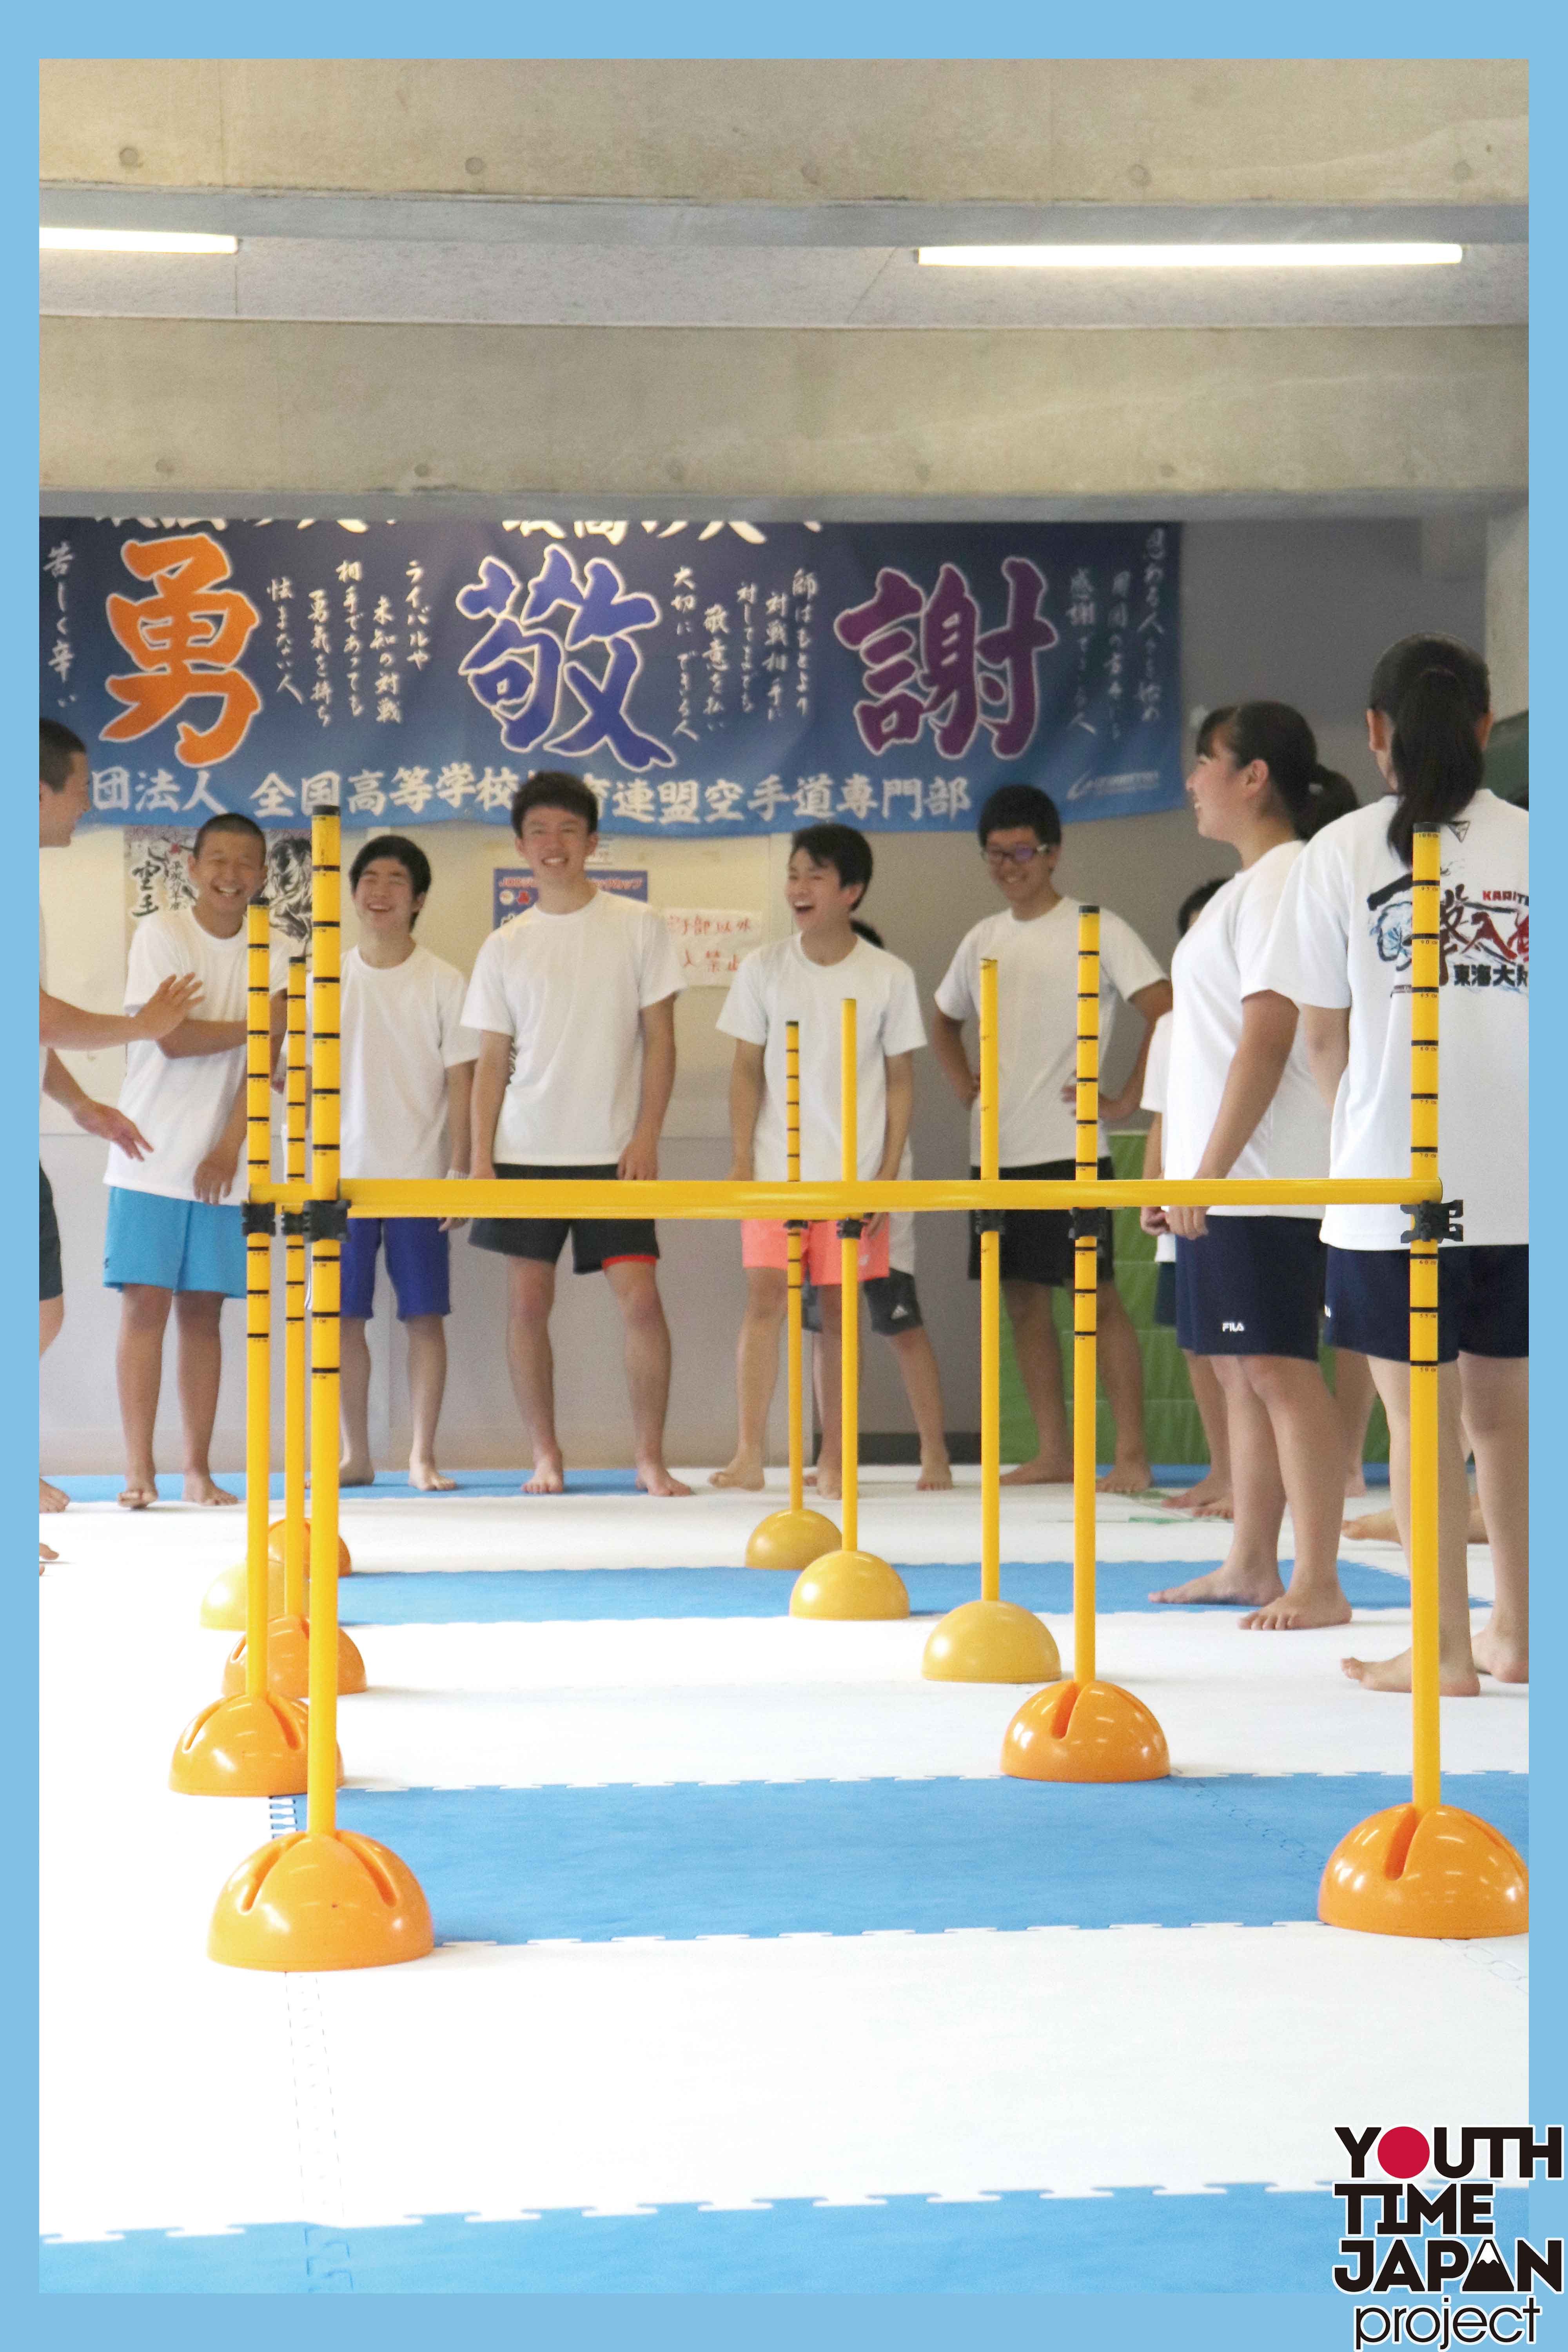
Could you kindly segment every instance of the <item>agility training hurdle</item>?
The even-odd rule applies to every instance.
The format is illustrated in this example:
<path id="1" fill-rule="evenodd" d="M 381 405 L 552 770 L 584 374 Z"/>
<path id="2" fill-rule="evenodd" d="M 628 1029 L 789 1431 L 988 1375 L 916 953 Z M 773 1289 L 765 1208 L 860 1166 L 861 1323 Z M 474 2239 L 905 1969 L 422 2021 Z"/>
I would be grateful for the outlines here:
<path id="1" fill-rule="evenodd" d="M 1327 1924 L 1382 1933 L 1447 1937 L 1519 1933 L 1528 1925 L 1528 1874 L 1513 1848 L 1489 1823 L 1441 1801 L 1438 1701 L 1436 1254 L 1440 1237 L 1457 1237 L 1457 1204 L 1443 1204 L 1437 1170 L 1437 844 L 1435 827 L 1416 833 L 1411 1175 L 1393 1180 L 1101 1180 L 1098 1173 L 1099 910 L 1079 916 L 1076 1174 L 1071 1181 L 1000 1181 L 997 1166 L 995 966 L 982 980 L 982 1175 L 978 1181 L 868 1181 L 856 1172 L 856 1004 L 842 1013 L 844 1173 L 837 1184 L 799 1179 L 798 1035 L 794 1039 L 790 1174 L 784 1182 L 339 1180 L 339 819 L 334 812 L 313 823 L 315 967 L 310 1065 L 315 1126 L 308 1181 L 290 1122 L 287 1181 L 269 1181 L 266 911 L 251 913 L 247 1247 L 247 1545 L 243 1691 L 205 1708 L 181 1739 L 170 1778 L 189 1793 L 308 1794 L 307 1827 L 259 1848 L 231 1877 L 217 1900 L 208 1952 L 231 1965 L 285 1970 L 379 1965 L 421 1956 L 434 1946 L 428 1906 L 412 1874 L 385 1846 L 336 1828 L 336 1713 L 344 1664 L 337 1620 L 340 1248 L 348 1216 L 637 1215 L 717 1222 L 771 1216 L 790 1223 L 790 1510 L 772 1519 L 805 1517 L 804 1458 L 800 1328 L 800 1231 L 806 1220 L 837 1219 L 842 1252 L 844 1505 L 840 1549 L 813 1557 L 799 1571 L 790 1612 L 800 1617 L 904 1617 L 909 1597 L 889 1564 L 858 1549 L 858 1246 L 864 1217 L 891 1210 L 977 1212 L 982 1221 L 983 1421 L 982 1597 L 945 1618 L 928 1642 L 923 1671 L 934 1678 L 1048 1682 L 1018 1710 L 1005 1737 L 1003 1770 L 1026 1779 L 1117 1781 L 1161 1777 L 1171 1769 L 1163 1732 L 1141 1700 L 1097 1676 L 1095 1543 L 1098 1243 L 1101 1217 L 1115 1206 L 1372 1202 L 1415 1207 L 1411 1254 L 1412 1567 L 1414 1775 L 1411 1801 L 1370 1818 L 1342 1841 L 1324 1873 L 1319 1915 Z M 1068 1209 L 1074 1217 L 1074 1662 L 1063 1681 L 1052 1637 L 1035 1617 L 999 1600 L 999 1223 L 1007 1207 Z M 271 1250 L 276 1207 L 283 1207 L 287 1240 L 311 1247 L 309 1711 L 280 1693 L 271 1675 L 268 1507 Z M 303 1391 L 303 1348 L 287 1349 L 285 1577 L 293 1501 L 287 1456 Z M 1038 1668 L 1022 1672 L 1020 1618 L 1035 1628 Z M 285 1618 L 303 1596 L 284 1587 Z"/>

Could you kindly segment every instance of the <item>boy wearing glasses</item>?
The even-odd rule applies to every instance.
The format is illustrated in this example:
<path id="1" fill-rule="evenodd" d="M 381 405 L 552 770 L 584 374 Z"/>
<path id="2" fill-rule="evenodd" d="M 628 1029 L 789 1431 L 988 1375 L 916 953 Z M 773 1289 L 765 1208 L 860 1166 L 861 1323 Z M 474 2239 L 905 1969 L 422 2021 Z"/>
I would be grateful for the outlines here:
<path id="1" fill-rule="evenodd" d="M 961 1102 L 972 1108 L 971 1175 L 979 1174 L 978 1078 L 964 1044 L 963 1023 L 979 1013 L 981 960 L 998 961 L 999 1168 L 1003 1179 L 1057 1181 L 1074 1176 L 1078 903 L 1056 891 L 1053 879 L 1062 841 L 1059 813 L 1047 793 L 1029 783 L 1009 783 L 994 790 L 979 813 L 981 851 L 1007 905 L 964 936 L 937 992 L 932 1048 Z M 1009 1212 L 1001 1242 L 1001 1277 L 1020 1374 L 1038 1433 L 1036 1457 L 1006 1474 L 1007 1484 L 1071 1483 L 1072 1460 L 1058 1348 L 1048 1292 L 1072 1283 L 1072 1247 L 1066 1212 Z M 1142 1428 L 1142 1380 L 1137 1339 L 1113 1282 L 1113 1244 L 1107 1230 L 1099 1258 L 1099 1366 L 1117 1432 L 1114 1467 L 1100 1485 L 1111 1492 L 1139 1493 L 1152 1485 Z M 1147 1024 L 1132 1071 L 1120 1095 L 1100 1099 L 1102 1122 L 1121 1118 L 1140 1102 L 1144 1064 L 1153 1024 L 1172 1006 L 1172 988 L 1142 941 L 1119 916 L 1106 908 L 1100 918 L 1100 1034 L 1118 996 Z M 970 1276 L 979 1279 L 979 1238 L 971 1232 Z M 1100 1136 L 1100 1175 L 1114 1172 Z"/>

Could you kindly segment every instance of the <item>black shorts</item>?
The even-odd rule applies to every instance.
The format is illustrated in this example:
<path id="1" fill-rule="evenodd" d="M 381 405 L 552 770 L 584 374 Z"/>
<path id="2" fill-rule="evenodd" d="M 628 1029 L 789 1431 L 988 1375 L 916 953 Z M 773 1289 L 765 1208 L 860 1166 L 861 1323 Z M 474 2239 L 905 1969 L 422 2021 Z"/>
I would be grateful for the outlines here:
<path id="1" fill-rule="evenodd" d="M 39 1165 L 39 1304 L 59 1298 L 64 1295 L 59 1232 L 49 1179 Z"/>
<path id="2" fill-rule="evenodd" d="M 885 1276 L 863 1280 L 858 1286 L 867 1302 L 871 1328 L 876 1335 L 892 1339 L 922 1327 L 923 1321 L 913 1275 L 894 1268 Z M 802 1280 L 802 1328 L 815 1333 L 821 1331 L 821 1321 L 816 1285 Z"/>
<path id="3" fill-rule="evenodd" d="M 1452 1362 L 1459 1353 L 1502 1359 L 1523 1359 L 1529 1356 L 1529 1245 L 1445 1245 L 1438 1253 L 1438 1361 Z M 1406 1250 L 1366 1251 L 1331 1247 L 1328 1252 L 1325 1339 L 1332 1345 L 1393 1362 L 1409 1361 L 1409 1255 Z"/>
<path id="4" fill-rule="evenodd" d="M 572 1237 L 574 1270 L 579 1275 L 601 1272 L 607 1265 L 628 1261 L 657 1262 L 659 1255 L 654 1221 L 635 1219 L 475 1218 L 469 1233 L 474 1246 L 510 1256 L 555 1265 L 570 1232 Z M 494 1172 L 500 1179 L 545 1181 L 616 1181 L 616 1165 L 524 1165 L 497 1162 Z"/>
<path id="5" fill-rule="evenodd" d="M 1049 1287 L 1072 1286 L 1074 1276 L 1068 1211 L 1007 1211 L 999 1247 L 1001 1281 L 1029 1283 Z M 1078 1173 L 1075 1160 L 1064 1160 L 1040 1164 L 1000 1169 L 1002 1181 L 1070 1181 Z M 1107 1219 L 1099 1248 L 1098 1278 L 1100 1284 L 1110 1282 L 1114 1274 L 1114 1248 L 1110 1219 Z M 980 1271 L 980 1235 L 972 1217 L 969 1258 L 969 1279 L 978 1280 Z M 1104 1180 L 1115 1177 L 1114 1162 L 1108 1155 L 1099 1161 L 1097 1174 Z M 971 1178 L 979 1178 L 979 1168 L 971 1166 Z"/>
<path id="6" fill-rule="evenodd" d="M 1176 1322 L 1176 1267 L 1173 1260 L 1167 1259 L 1157 1262 L 1155 1292 L 1152 1314 L 1153 1323 L 1155 1327 L 1174 1329 Z"/>
<path id="7" fill-rule="evenodd" d="M 1194 1354 L 1283 1357 L 1318 1362 L 1324 1257 L 1317 1216 L 1209 1216 L 1205 1235 L 1194 1241 L 1177 1237 L 1176 1326 L 1179 1346 Z"/>

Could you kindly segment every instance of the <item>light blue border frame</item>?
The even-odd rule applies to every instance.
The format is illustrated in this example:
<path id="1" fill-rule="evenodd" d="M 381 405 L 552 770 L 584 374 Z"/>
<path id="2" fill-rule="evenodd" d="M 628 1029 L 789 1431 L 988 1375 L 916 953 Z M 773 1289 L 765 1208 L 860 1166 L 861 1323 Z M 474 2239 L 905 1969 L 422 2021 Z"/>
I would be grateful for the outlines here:
<path id="1" fill-rule="evenodd" d="M 29 1524 L 22 1517 L 35 1433 L 26 1253 L 0 1252 L 0 1308 L 12 1339 L 0 1372 L 0 1423 L 11 1458 L 5 1488 L 13 1591 L 30 1597 L 0 1733 L 13 1800 L 6 1811 L 4 1966 L 13 2032 L 4 2039 L 5 2189 L 0 2292 L 18 2343 L 93 2346 L 270 2343 L 284 2327 L 306 2339 L 427 2347 L 432 2321 L 417 2297 L 334 2304 L 332 2316 L 275 2312 L 261 2299 L 91 2298 L 91 2309 L 36 2296 L 34 1886 L 36 1882 L 37 1709 Z M 634 2336 L 641 2344 L 784 2346 L 895 2336 L 900 2344 L 1000 2342 L 1021 2333 L 1106 2347 L 1268 2346 L 1269 2352 L 1349 2346 L 1345 2304 L 1324 2297 L 976 2297 L 953 2309 L 951 2297 L 535 2299 L 466 2298 L 459 2323 L 468 2342 L 585 2345 Z M 1037 56 L 1048 32 L 1057 56 L 1244 58 L 1279 55 L 1277 14 L 1256 5 L 1171 9 L 1131 0 L 1110 16 L 1080 11 L 1068 26 L 1036 5 L 960 12 L 913 0 L 895 11 L 800 0 L 785 13 L 698 0 L 657 18 L 616 0 L 587 16 L 470 7 L 447 54 L 566 56 Z M 0 647 L 19 764 L 33 689 L 36 395 L 26 359 L 35 307 L 36 44 L 26 46 L 20 17 L 0 34 L 8 229 L 4 249 L 8 304 L 17 331 L 6 383 L 5 542 L 14 558 L 0 578 L 8 620 Z M 1329 0 L 1290 21 L 1301 36 L 1292 53 L 1319 57 L 1530 57 L 1533 117 L 1548 126 L 1532 207 L 1544 232 L 1563 224 L 1561 10 L 1444 5 L 1369 10 Z M 286 4 L 240 26 L 181 1 L 141 20 L 89 1 L 37 27 L 50 55 L 426 55 L 435 22 L 405 0 L 385 0 L 374 17 L 375 49 L 363 47 L 364 17 Z M 1551 388 L 1554 411 L 1537 449 L 1532 546 L 1553 551 L 1562 520 L 1562 266 L 1543 232 L 1532 249 L 1535 383 Z M 1563 1965 L 1563 1832 L 1554 1802 L 1533 1827 L 1536 1938 L 1550 1977 Z M 1566 2120 L 1563 2022 L 1547 1999 L 1534 2012 L 1532 2121 Z M 1534 1785 L 1552 1801 L 1566 1785 L 1564 1709 L 1541 1709 L 1535 1728 Z M 1554 1560 L 1536 1590 L 1537 1651 L 1560 1660 L 1568 1596 Z M 1563 585 L 1543 563 L 1531 606 L 1537 657 L 1554 647 Z M 16 1022 L 0 1025 L 4 1099 L 24 1100 L 32 1045 Z M 1561 1260 L 1542 1245 L 1533 1260 L 1540 1328 L 1563 1328 Z M 0 934 L 0 964 L 8 1000 L 20 1005 L 28 971 L 30 921 Z M 12 1228 L 29 1231 L 31 1172 L 13 1156 L 0 1163 L 0 1190 Z M 1534 962 L 1537 1007 L 1563 1010 L 1562 961 L 1550 924 Z M 1562 1112 L 1554 1101 L 1536 1109 L 1535 1166 L 1562 1166 Z M 1568 1381 L 1543 1357 L 1534 1391 L 1553 1430 L 1568 1412 Z M 1536 864 L 1549 867 L 1564 838 L 1561 803 L 1549 794 Z M 1560 2191 L 1541 2203 L 1561 2231 L 1567 2200 Z M 1563 2339 L 1560 2305 L 1542 2341 Z"/>

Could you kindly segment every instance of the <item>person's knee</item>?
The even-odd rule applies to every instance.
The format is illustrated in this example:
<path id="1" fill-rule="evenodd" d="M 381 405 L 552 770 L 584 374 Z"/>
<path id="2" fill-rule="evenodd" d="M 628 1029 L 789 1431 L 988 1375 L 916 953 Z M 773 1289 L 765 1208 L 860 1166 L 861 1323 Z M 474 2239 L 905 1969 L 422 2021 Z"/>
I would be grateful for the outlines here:
<path id="1" fill-rule="evenodd" d="M 1131 1328 L 1125 1306 L 1113 1279 L 1103 1279 L 1098 1286 L 1098 1322 L 1101 1332 L 1110 1326 Z"/>
<path id="2" fill-rule="evenodd" d="M 124 1327 L 142 1333 L 161 1332 L 165 1325 L 173 1301 L 169 1290 L 151 1286 L 125 1285 L 121 1290 L 121 1317 Z"/>
<path id="3" fill-rule="evenodd" d="M 784 1320 L 787 1304 L 787 1278 L 782 1272 L 773 1268 L 752 1268 L 747 1270 L 747 1317 L 757 1326 L 775 1326 Z"/>
<path id="4" fill-rule="evenodd" d="M 216 1332 L 219 1327 L 224 1298 L 220 1293 L 191 1291 L 177 1293 L 174 1303 L 180 1328 L 204 1333 Z"/>
<path id="5" fill-rule="evenodd" d="M 1528 1424 L 1528 1360 L 1466 1358 L 1460 1363 L 1460 1410 L 1465 1426 L 1473 1439 L 1485 1440 L 1502 1433 L 1517 1432 Z"/>
<path id="6" fill-rule="evenodd" d="M 1301 1389 L 1300 1370 L 1305 1370 L 1293 1360 L 1266 1356 L 1233 1358 L 1241 1377 L 1252 1392 L 1267 1404 L 1281 1404 Z"/>
<path id="7" fill-rule="evenodd" d="M 622 1262 L 615 1286 L 618 1303 L 626 1324 L 630 1329 L 658 1330 L 664 1328 L 665 1320 L 654 1266 Z"/>
<path id="8" fill-rule="evenodd" d="M 554 1296 L 554 1266 L 541 1261 L 514 1258 L 509 1262 L 509 1311 L 512 1320 L 532 1327 L 548 1320 Z"/>
<path id="9" fill-rule="evenodd" d="M 63 1296 L 58 1296 L 39 1303 L 39 1328 L 40 1351 L 47 1349 L 58 1337 L 62 1327 L 65 1316 L 65 1304 Z"/>
<path id="10" fill-rule="evenodd" d="M 1050 1296 L 1047 1288 L 1040 1284 L 1010 1281 L 1003 1286 L 1004 1297 L 1010 1320 L 1016 1329 L 1035 1328 L 1050 1319 Z"/>
<path id="11" fill-rule="evenodd" d="M 817 1295 L 823 1335 L 840 1336 L 842 1329 L 842 1292 L 836 1285 L 819 1287 Z"/>

